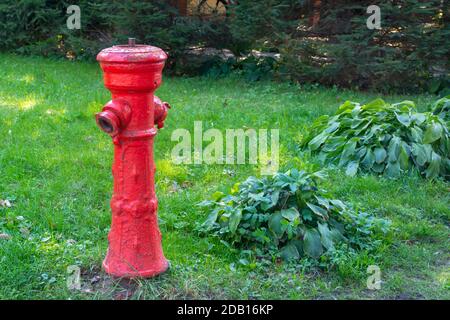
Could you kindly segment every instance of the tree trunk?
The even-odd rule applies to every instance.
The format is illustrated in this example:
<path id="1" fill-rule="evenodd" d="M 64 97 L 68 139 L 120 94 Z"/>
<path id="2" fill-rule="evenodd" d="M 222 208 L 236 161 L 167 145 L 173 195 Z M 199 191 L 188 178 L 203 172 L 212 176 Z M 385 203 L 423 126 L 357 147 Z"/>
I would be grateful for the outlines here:
<path id="1" fill-rule="evenodd" d="M 177 6 L 180 13 L 180 15 L 185 16 L 187 15 L 187 0 L 177 0 Z"/>
<path id="2" fill-rule="evenodd" d="M 310 15 L 310 24 L 313 29 L 316 29 L 321 18 L 320 13 L 322 1 L 320 0 L 314 0 L 313 3 L 312 9 L 312 13 Z"/>

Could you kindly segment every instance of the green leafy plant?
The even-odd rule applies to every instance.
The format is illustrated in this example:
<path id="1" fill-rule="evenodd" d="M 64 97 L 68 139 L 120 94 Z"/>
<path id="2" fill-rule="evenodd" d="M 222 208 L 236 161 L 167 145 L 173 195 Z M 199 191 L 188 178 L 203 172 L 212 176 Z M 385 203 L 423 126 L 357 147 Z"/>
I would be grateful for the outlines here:
<path id="1" fill-rule="evenodd" d="M 217 192 L 213 194 L 212 200 L 203 201 L 200 205 L 209 209 L 209 216 L 199 229 L 205 232 L 213 233 L 228 242 L 245 250 L 252 249 L 259 255 L 273 254 L 287 260 L 301 258 L 305 256 L 316 259 L 330 250 L 334 250 L 339 243 L 347 243 L 349 247 L 355 250 L 362 249 L 372 250 L 379 242 L 379 236 L 386 233 L 390 224 L 389 220 L 379 219 L 367 213 L 354 209 L 349 205 L 339 200 L 329 198 L 324 190 L 319 189 L 317 183 L 322 176 L 320 172 L 311 174 L 294 169 L 284 173 L 278 173 L 273 176 L 260 179 L 251 176 L 245 181 L 233 187 L 230 194 L 226 195 L 221 192 Z"/>
<path id="2" fill-rule="evenodd" d="M 433 105 L 431 110 L 433 114 L 438 116 L 442 119 L 447 122 L 447 125 L 450 121 L 450 95 L 447 96 L 442 98 L 436 101 Z"/>
<path id="3" fill-rule="evenodd" d="M 379 99 L 364 105 L 348 101 L 341 105 L 333 117 L 325 116 L 319 117 L 313 124 L 308 135 L 302 140 L 302 146 L 317 154 L 320 161 L 336 165 L 345 168 L 347 175 L 354 176 L 358 171 L 380 174 L 390 177 L 398 177 L 401 173 L 415 169 L 428 178 L 444 177 L 448 179 L 450 172 L 450 136 L 448 126 L 440 117 L 429 112 L 423 113 L 417 112 L 413 102 L 407 101 L 391 105 Z"/>

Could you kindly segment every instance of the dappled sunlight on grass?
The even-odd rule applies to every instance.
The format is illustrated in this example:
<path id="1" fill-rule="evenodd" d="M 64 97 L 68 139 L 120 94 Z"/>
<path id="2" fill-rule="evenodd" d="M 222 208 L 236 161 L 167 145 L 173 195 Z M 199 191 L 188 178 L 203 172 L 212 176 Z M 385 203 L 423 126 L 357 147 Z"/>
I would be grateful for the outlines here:
<path id="1" fill-rule="evenodd" d="M 20 98 L 6 97 L 0 98 L 0 107 L 6 107 L 21 110 L 28 110 L 33 108 L 38 104 L 42 102 L 42 100 L 38 99 L 31 95 L 24 98 Z"/>
<path id="2" fill-rule="evenodd" d="M 40 138 L 41 136 L 41 131 L 39 130 L 35 130 L 30 133 L 30 137 L 32 140 L 36 140 Z"/>
<path id="3" fill-rule="evenodd" d="M 442 286 L 443 288 L 450 289 L 450 267 L 446 267 L 445 270 L 437 274 L 436 279 Z"/>
<path id="4" fill-rule="evenodd" d="M 18 80 L 22 81 L 27 84 L 30 84 L 35 81 L 35 79 L 34 75 L 28 74 L 23 76 Z"/>
<path id="5" fill-rule="evenodd" d="M 31 108 L 35 107 L 38 102 L 35 98 L 31 97 L 27 97 L 29 98 L 22 99 L 17 102 L 19 109 L 24 110 L 31 109 Z"/>
<path id="6" fill-rule="evenodd" d="M 59 251 L 61 250 L 61 247 L 59 243 L 57 243 L 54 239 L 51 239 L 44 241 L 39 245 L 38 250 L 38 254 L 40 253 L 42 254 L 46 254 Z"/>
<path id="7" fill-rule="evenodd" d="M 65 109 L 58 109 L 60 110 L 52 109 L 48 109 L 44 112 L 48 115 L 51 116 L 62 116 L 66 114 L 67 112 L 67 110 Z"/>
<path id="8" fill-rule="evenodd" d="M 90 101 L 86 106 L 86 112 L 90 114 L 94 114 L 101 111 L 102 108 L 104 104 L 106 104 L 107 101 L 106 101 L 102 104 L 101 102 L 95 101 Z"/>
<path id="9" fill-rule="evenodd" d="M 175 165 L 171 160 L 165 159 L 161 159 L 163 160 L 157 160 L 155 165 L 156 165 L 157 170 L 159 179 L 170 179 L 179 182 L 181 182 L 187 179 L 187 171 L 186 167 L 179 165 Z"/>

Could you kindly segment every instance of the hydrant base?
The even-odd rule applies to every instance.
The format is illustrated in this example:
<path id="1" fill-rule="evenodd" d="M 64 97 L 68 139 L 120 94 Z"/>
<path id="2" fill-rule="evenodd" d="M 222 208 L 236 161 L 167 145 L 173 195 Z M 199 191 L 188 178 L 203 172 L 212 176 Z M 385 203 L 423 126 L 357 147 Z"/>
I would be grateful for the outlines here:
<path id="1" fill-rule="evenodd" d="M 138 271 L 137 270 L 132 272 L 129 271 L 113 270 L 103 261 L 102 266 L 106 273 L 112 276 L 120 278 L 151 278 L 166 272 L 169 269 L 170 265 L 169 261 L 165 260 L 164 260 L 163 264 L 160 268 L 156 269 L 153 269 Z"/>

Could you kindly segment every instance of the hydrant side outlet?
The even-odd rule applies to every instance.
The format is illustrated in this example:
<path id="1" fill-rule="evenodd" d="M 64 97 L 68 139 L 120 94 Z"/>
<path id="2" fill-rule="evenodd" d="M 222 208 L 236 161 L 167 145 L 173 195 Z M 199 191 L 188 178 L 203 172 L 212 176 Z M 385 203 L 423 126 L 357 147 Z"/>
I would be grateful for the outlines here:
<path id="1" fill-rule="evenodd" d="M 155 125 L 161 128 L 167 115 L 168 104 L 153 95 L 161 83 L 162 71 L 167 57 L 163 50 L 152 46 L 136 45 L 132 40 L 130 45 L 116 46 L 102 50 L 97 57 L 104 74 L 104 85 L 111 92 L 112 98 L 96 116 L 96 121 L 99 127 L 113 138 L 114 148 L 113 176 L 114 180 L 114 188 L 111 201 L 112 219 L 111 229 L 108 236 L 109 247 L 103 266 L 106 272 L 117 277 L 152 277 L 165 271 L 168 267 L 168 262 L 164 256 L 161 241 L 161 234 L 158 226 L 157 211 L 158 206 L 154 181 L 155 169 L 153 155 L 153 139 L 157 132 Z"/>

